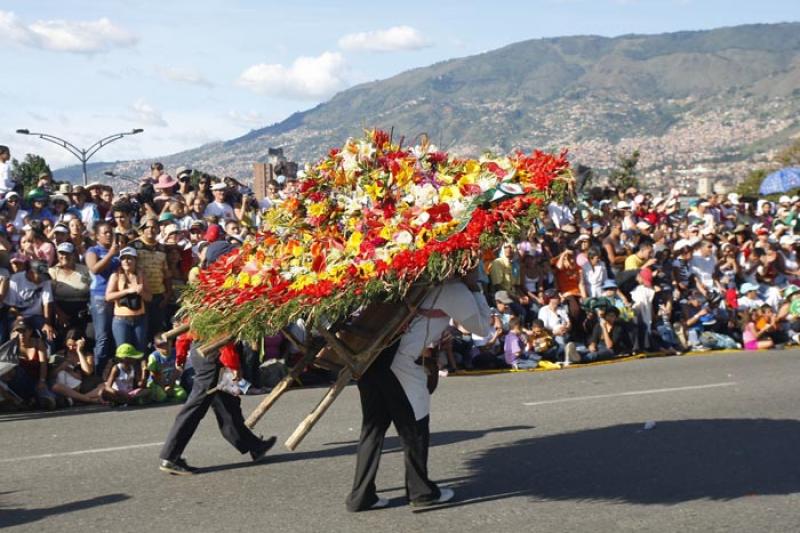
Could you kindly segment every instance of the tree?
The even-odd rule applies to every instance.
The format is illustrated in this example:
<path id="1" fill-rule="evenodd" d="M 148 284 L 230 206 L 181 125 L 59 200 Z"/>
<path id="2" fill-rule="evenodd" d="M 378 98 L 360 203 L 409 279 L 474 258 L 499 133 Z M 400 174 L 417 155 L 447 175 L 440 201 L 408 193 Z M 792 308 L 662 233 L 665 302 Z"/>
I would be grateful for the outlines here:
<path id="1" fill-rule="evenodd" d="M 609 182 L 612 186 L 622 190 L 632 187 L 639 188 L 639 181 L 636 175 L 636 169 L 640 156 L 639 150 L 635 150 L 628 156 L 620 156 L 618 162 L 618 166 L 610 171 L 609 178 Z"/>
<path id="2" fill-rule="evenodd" d="M 33 154 L 26 154 L 25 158 L 21 163 L 17 160 L 13 158 L 11 171 L 15 180 L 23 186 L 23 194 L 27 194 L 28 191 L 36 187 L 39 177 L 42 172 L 46 172 L 51 173 L 51 170 L 45 159 L 40 156 Z"/>
<path id="3" fill-rule="evenodd" d="M 756 169 L 750 171 L 747 177 L 737 185 L 736 191 L 740 196 L 747 197 L 755 197 L 759 196 L 759 189 L 762 182 L 768 173 L 767 169 Z"/>
<path id="4" fill-rule="evenodd" d="M 800 166 L 800 138 L 793 141 L 790 145 L 784 148 L 777 153 L 774 159 L 781 167 Z"/>

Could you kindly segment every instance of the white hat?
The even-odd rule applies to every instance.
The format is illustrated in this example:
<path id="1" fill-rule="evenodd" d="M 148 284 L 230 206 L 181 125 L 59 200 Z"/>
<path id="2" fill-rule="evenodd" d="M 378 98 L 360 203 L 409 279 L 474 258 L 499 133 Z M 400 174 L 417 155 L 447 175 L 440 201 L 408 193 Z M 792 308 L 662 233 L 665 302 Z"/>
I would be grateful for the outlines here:
<path id="1" fill-rule="evenodd" d="M 125 256 L 139 257 L 136 249 L 132 247 L 129 246 L 124 248 L 120 251 L 119 257 L 121 258 Z"/>
<path id="2" fill-rule="evenodd" d="M 715 233 L 715 228 L 712 226 L 708 227 L 705 227 L 701 232 L 702 235 L 707 235 L 705 236 L 711 235 Z"/>
<path id="3" fill-rule="evenodd" d="M 212 191 L 223 191 L 227 189 L 227 187 L 225 183 L 219 182 L 221 183 L 215 183 L 211 188 Z"/>
<path id="4" fill-rule="evenodd" d="M 61 194 L 56 194 L 50 197 L 50 202 L 53 203 L 57 201 L 61 201 L 65 203 L 69 206 L 70 202 L 69 198 L 65 195 Z"/>
<path id="5" fill-rule="evenodd" d="M 53 227 L 53 232 L 62 233 L 69 233 L 69 230 L 67 226 L 62 223 L 58 223 Z"/>
<path id="6" fill-rule="evenodd" d="M 651 224 L 644 220 L 640 220 L 642 221 L 637 222 L 636 227 L 642 230 L 649 229 L 651 226 Z"/>
<path id="7" fill-rule="evenodd" d="M 163 231 L 163 235 L 168 236 L 175 233 L 179 233 L 180 232 L 180 228 L 175 224 L 169 224 L 164 227 Z"/>
<path id="8" fill-rule="evenodd" d="M 789 235 L 784 235 L 780 237 L 779 242 L 780 245 L 793 245 L 796 241 L 797 243 L 797 236 Z"/>
<path id="9" fill-rule="evenodd" d="M 192 170 L 188 168 L 183 166 L 179 166 L 176 170 L 176 174 L 175 172 L 176 177 L 180 178 L 183 174 L 191 174 Z"/>
<path id="10" fill-rule="evenodd" d="M 583 234 L 579 236 L 575 239 L 576 244 L 578 242 L 579 242 L 591 240 L 590 239 L 589 235 Z"/>
<path id="11" fill-rule="evenodd" d="M 740 197 L 738 193 L 732 192 L 727 195 L 727 199 L 732 203 L 736 205 L 738 205 L 740 200 Z"/>
<path id="12" fill-rule="evenodd" d="M 57 252 L 61 253 L 72 254 L 74 251 L 74 247 L 72 243 L 68 242 L 63 242 L 57 246 Z"/>
<path id="13" fill-rule="evenodd" d="M 627 202 L 623 201 L 619 201 L 616 206 L 616 209 L 619 210 L 630 209 L 630 206 Z"/>
<path id="14" fill-rule="evenodd" d="M 19 194 L 17 192 L 13 191 L 10 191 L 6 193 L 4 198 L 7 199 L 14 197 L 19 198 Z"/>
<path id="15" fill-rule="evenodd" d="M 86 190 L 89 190 L 93 188 L 103 187 L 104 186 L 100 183 L 96 181 L 90 183 L 86 186 Z"/>
<path id="16" fill-rule="evenodd" d="M 663 198 L 659 196 L 659 197 L 654 198 L 652 202 L 653 206 L 656 206 L 660 204 L 664 201 L 664 198 Z"/>
<path id="17" fill-rule="evenodd" d="M 786 204 L 791 203 L 791 201 L 790 197 L 786 195 L 782 195 L 779 199 L 779 203 L 782 204 Z"/>
<path id="18" fill-rule="evenodd" d="M 687 248 L 691 246 L 690 242 L 688 240 L 684 239 L 679 239 L 674 245 L 673 249 L 676 253 L 677 252 L 685 248 Z"/>

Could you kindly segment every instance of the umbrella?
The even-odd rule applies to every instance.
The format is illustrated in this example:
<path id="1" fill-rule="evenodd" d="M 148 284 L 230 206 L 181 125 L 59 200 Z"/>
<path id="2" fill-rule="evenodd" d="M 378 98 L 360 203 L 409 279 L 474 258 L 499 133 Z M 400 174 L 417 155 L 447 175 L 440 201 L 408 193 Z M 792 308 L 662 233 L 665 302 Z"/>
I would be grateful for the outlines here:
<path id="1" fill-rule="evenodd" d="M 772 173 L 765 177 L 760 186 L 759 194 L 764 195 L 780 193 L 784 193 L 794 189 L 800 188 L 800 167 L 787 167 Z"/>
<path id="2" fill-rule="evenodd" d="M 19 354 L 18 343 L 16 339 L 11 339 L 0 346 L 0 377 L 15 368 L 19 363 Z"/>

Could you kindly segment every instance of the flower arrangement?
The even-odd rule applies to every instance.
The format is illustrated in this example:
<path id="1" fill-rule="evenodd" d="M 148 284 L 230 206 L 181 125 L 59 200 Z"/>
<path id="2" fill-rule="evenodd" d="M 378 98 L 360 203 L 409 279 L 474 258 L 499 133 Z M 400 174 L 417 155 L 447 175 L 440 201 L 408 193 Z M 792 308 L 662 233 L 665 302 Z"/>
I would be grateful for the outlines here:
<path id="1" fill-rule="evenodd" d="M 188 287 L 182 298 L 182 310 L 201 339 L 226 334 L 249 340 L 273 334 L 297 318 L 322 318 L 333 323 L 376 299 L 401 299 L 414 281 L 437 282 L 473 266 L 480 249 L 499 246 L 504 239 L 516 237 L 538 217 L 540 206 L 552 195 L 567 188 L 572 179 L 565 152 L 555 155 L 535 151 L 528 155 L 518 152 L 508 156 L 486 155 L 476 160 L 451 156 L 426 142 L 408 149 L 393 143 L 386 132 L 375 130 L 358 139 L 349 139 L 341 149 L 332 149 L 327 156 L 299 176 L 299 193 L 267 211 L 262 229 L 241 247 L 202 271 L 197 282 Z"/>

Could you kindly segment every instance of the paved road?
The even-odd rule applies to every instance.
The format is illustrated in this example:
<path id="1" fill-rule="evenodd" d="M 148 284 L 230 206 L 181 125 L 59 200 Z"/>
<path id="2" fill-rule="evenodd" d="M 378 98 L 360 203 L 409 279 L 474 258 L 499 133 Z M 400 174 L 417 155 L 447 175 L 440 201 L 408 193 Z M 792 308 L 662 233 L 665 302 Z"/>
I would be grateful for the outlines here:
<path id="1" fill-rule="evenodd" d="M 797 377 L 800 373 L 800 352 L 786 351 L 773 353 L 734 354 L 646 360 L 556 372 L 446 378 L 434 397 L 431 476 L 455 488 L 458 499 L 452 506 L 414 513 L 403 501 L 401 460 L 396 437 L 389 437 L 378 480 L 379 488 L 391 501 L 390 509 L 353 515 L 345 512 L 343 502 L 351 481 L 359 419 L 356 388 L 348 388 L 296 453 L 276 448 L 267 464 L 251 465 L 220 437 L 212 415 L 206 418 L 186 453 L 191 464 L 205 468 L 202 476 L 170 477 L 157 471 L 157 451 L 178 407 L 174 406 L 125 410 L 76 410 L 55 415 L 38 414 L 0 416 L 0 527 L 11 526 L 9 531 L 271 531 L 290 532 L 327 531 L 547 531 L 800 531 L 800 431 Z M 317 389 L 289 392 L 256 428 L 284 439 L 323 393 Z M 257 397 L 244 400 L 247 413 L 257 402 Z M 652 420 L 656 427 L 643 429 Z"/>

